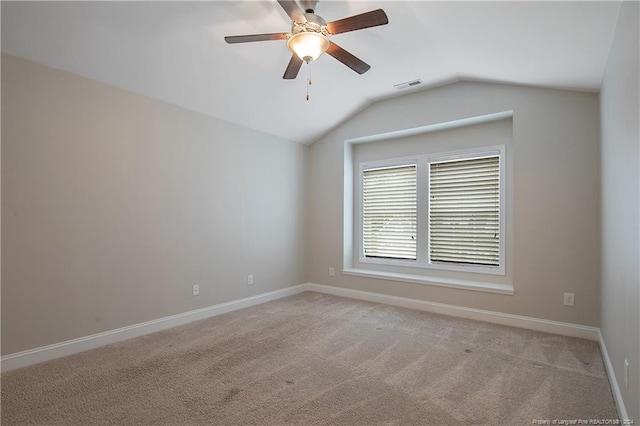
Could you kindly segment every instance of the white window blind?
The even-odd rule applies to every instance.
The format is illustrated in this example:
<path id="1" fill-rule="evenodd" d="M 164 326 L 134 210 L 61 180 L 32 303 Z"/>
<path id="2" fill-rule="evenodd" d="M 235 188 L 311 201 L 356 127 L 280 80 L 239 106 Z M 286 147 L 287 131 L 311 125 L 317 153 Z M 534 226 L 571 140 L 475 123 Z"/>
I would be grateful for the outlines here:
<path id="1" fill-rule="evenodd" d="M 416 259 L 416 164 L 376 168 L 363 170 L 363 253 L 365 257 L 401 259 Z"/>
<path id="2" fill-rule="evenodd" d="M 429 254 L 431 262 L 500 266 L 500 156 L 487 156 L 476 158 L 430 163 L 429 178 Z"/>

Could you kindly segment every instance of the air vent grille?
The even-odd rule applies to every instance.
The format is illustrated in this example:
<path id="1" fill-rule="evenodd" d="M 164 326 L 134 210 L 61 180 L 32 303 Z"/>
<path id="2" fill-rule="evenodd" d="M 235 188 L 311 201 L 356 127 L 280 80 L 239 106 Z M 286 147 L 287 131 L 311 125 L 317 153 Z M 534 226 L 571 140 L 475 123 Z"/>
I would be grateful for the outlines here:
<path id="1" fill-rule="evenodd" d="M 393 87 L 399 90 L 401 90 L 420 85 L 423 83 L 420 79 L 410 81 L 394 85 Z"/>

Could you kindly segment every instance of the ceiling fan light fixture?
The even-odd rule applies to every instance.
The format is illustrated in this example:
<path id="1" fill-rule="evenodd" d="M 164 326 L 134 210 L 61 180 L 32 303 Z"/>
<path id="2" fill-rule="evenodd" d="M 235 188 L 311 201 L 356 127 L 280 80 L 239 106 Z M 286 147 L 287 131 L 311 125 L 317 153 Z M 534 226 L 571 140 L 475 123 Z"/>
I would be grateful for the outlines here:
<path id="1" fill-rule="evenodd" d="M 316 59 L 329 48 L 330 42 L 328 38 L 322 33 L 310 31 L 303 31 L 292 35 L 287 41 L 287 47 L 302 60 L 308 63 Z"/>
<path id="2" fill-rule="evenodd" d="M 296 78 L 304 62 L 309 63 L 315 60 L 325 52 L 358 74 L 363 74 L 369 70 L 371 66 L 330 40 L 329 37 L 334 35 L 388 24 L 388 17 L 382 9 L 375 10 L 333 21 L 327 23 L 323 18 L 315 13 L 315 8 L 319 0 L 276 0 L 291 20 L 291 32 L 270 33 L 226 36 L 225 41 L 230 44 L 275 40 L 287 40 L 287 48 L 293 52 L 282 79 L 291 80 Z"/>

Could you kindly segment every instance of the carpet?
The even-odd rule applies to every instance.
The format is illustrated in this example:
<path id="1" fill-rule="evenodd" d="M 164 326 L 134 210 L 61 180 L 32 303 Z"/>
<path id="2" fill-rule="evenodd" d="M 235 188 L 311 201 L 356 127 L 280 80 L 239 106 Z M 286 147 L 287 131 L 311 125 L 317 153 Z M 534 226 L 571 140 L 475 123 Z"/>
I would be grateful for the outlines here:
<path id="1" fill-rule="evenodd" d="M 597 342 L 549 334 L 315 293 L 308 292 L 33 366 L 1 374 L 1 425 L 84 425 L 101 424 L 134 425 L 450 425 L 531 425 L 536 420 L 607 419 L 618 418 Z"/>

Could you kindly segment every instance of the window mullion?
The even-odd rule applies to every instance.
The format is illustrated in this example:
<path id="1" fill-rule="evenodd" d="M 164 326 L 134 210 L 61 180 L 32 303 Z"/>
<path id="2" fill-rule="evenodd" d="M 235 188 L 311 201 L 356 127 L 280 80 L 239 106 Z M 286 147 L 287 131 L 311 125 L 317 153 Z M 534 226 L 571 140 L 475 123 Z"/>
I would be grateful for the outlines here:
<path id="1" fill-rule="evenodd" d="M 416 235 L 417 263 L 425 265 L 428 263 L 428 230 L 429 226 L 428 219 L 428 196 L 429 162 L 427 158 L 420 158 L 417 163 L 417 186 L 416 190 L 417 194 L 417 220 Z"/>

